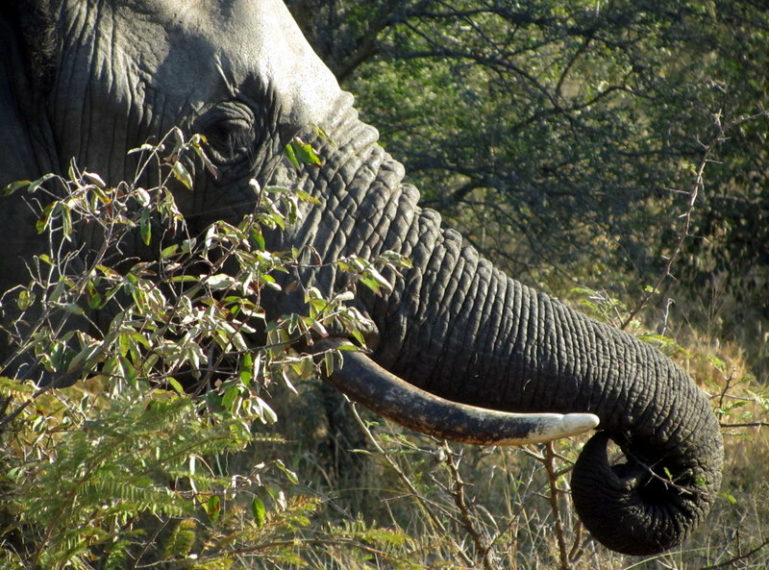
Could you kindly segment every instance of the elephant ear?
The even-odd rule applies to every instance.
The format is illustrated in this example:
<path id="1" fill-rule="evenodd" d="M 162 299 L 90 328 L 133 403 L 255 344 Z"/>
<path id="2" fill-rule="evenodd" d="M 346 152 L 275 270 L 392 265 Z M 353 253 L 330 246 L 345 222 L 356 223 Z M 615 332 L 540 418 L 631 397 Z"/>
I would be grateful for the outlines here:
<path id="1" fill-rule="evenodd" d="M 32 85 L 32 92 L 37 95 L 46 95 L 51 89 L 54 67 L 55 29 L 50 0 L 15 0 L 3 3 L 0 7 L 0 17 L 6 21 L 9 29 L 15 32 L 27 77 Z"/>
<path id="2" fill-rule="evenodd" d="M 48 117 L 43 108 L 48 97 L 53 88 L 56 41 L 55 27 L 49 0 L 2 0 L 0 4 L 0 123 L 3 135 L 0 139 L 0 188 L 13 181 L 31 178 L 53 170 L 56 164 L 50 131 L 46 123 Z M 19 227 L 19 221 L 14 218 L 22 209 L 4 204 L 0 213 L 0 227 Z M 6 264 L 10 252 L 3 252 L 7 260 L 0 259 L 0 285 L 7 285 L 12 271 Z M 27 241 L 19 237 L 16 243 L 21 247 Z"/>

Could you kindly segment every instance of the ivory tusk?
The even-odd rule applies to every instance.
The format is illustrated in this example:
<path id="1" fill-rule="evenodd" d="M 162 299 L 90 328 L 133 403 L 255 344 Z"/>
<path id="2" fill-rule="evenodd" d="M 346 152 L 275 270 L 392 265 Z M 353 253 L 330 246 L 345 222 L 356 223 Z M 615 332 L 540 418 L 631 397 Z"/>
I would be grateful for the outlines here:
<path id="1" fill-rule="evenodd" d="M 377 413 L 411 429 L 441 438 L 458 442 L 483 445 L 519 445 L 549 441 L 579 434 L 595 428 L 599 423 L 599 417 L 590 413 L 557 414 L 553 413 L 515 413 L 499 411 L 450 401 L 423 390 L 401 379 L 380 366 L 363 353 L 354 351 L 342 351 L 343 365 L 328 377 L 329 382 L 346 395 Z M 316 351 L 339 347 L 345 341 L 335 340 L 325 340 L 315 344 Z"/>

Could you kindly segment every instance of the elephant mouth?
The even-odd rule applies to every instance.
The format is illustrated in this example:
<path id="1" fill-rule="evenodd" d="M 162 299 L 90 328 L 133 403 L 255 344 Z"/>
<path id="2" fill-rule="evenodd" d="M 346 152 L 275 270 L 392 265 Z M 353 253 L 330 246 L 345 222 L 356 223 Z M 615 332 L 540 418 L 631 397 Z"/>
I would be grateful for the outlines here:
<path id="1" fill-rule="evenodd" d="M 486 445 L 519 445 L 549 441 L 582 433 L 594 429 L 599 423 L 598 417 L 589 413 L 571 413 L 567 414 L 547 413 L 512 413 L 453 402 L 416 387 L 386 370 L 356 348 L 348 341 L 340 339 L 325 339 L 312 346 L 315 354 L 342 348 L 343 364 L 328 376 L 329 382 L 349 397 L 385 417 L 412 429 L 440 438 L 463 443 Z"/>

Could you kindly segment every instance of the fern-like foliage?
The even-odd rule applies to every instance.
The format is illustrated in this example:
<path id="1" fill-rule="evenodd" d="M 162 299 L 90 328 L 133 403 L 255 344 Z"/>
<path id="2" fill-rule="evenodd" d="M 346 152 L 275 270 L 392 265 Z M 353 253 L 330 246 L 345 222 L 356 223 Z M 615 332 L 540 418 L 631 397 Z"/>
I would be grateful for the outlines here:
<path id="1" fill-rule="evenodd" d="M 110 187 L 97 175 L 71 166 L 68 179 L 49 175 L 30 183 L 16 183 L 6 190 L 42 194 L 38 230 L 49 235 L 50 249 L 33 260 L 30 284 L 4 295 L 4 301 L 15 304 L 30 325 L 7 330 L 19 354 L 33 359 L 60 388 L 35 384 L 10 366 L 0 371 L 0 408 L 0 566 L 78 569 L 140 567 L 228 568 L 237 560 L 257 558 L 281 565 L 302 563 L 296 545 L 319 502 L 294 491 L 300 481 L 281 459 L 258 460 L 258 446 L 277 439 L 264 428 L 278 419 L 267 400 L 266 385 L 273 377 L 287 381 L 313 377 L 317 367 L 311 358 L 291 352 L 291 341 L 315 331 L 344 327 L 363 340 L 357 330 L 366 323 L 361 314 L 345 304 L 355 296 L 349 290 L 325 300 L 314 288 L 308 292 L 310 315 L 292 315 L 276 323 L 267 323 L 259 297 L 263 287 L 280 288 L 272 273 L 290 270 L 298 252 L 265 252 L 262 228 L 281 229 L 298 220 L 300 202 L 314 200 L 309 195 L 283 188 L 261 188 L 254 182 L 259 208 L 238 225 L 217 222 L 200 238 L 177 239 L 167 244 L 155 232 L 164 227 L 167 235 L 183 235 L 184 221 L 167 186 L 175 179 L 187 187 L 192 183 L 187 161 L 196 157 L 208 165 L 202 136 L 185 137 L 176 129 L 164 140 L 170 152 L 149 144 L 135 150 L 145 168 L 159 167 L 158 185 L 145 190 L 136 180 Z M 159 259 L 113 268 L 108 261 L 138 240 L 158 246 Z M 102 239 L 100 247 L 84 258 L 67 245 L 96 228 Z M 257 460 L 245 473 L 230 473 L 227 460 L 250 447 Z M 350 281 L 364 283 L 393 261 L 359 263 Z M 257 328 L 267 332 L 267 345 L 254 344 Z M 44 189 L 53 182 L 66 189 L 64 196 Z"/>

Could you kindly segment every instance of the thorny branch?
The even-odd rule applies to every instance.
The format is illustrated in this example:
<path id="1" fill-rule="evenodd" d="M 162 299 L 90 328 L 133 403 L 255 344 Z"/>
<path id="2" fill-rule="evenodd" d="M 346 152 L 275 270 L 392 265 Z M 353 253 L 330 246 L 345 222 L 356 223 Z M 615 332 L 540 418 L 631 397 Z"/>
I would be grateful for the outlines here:
<path id="1" fill-rule="evenodd" d="M 459 471 L 459 462 L 461 458 L 451 449 L 447 442 L 443 442 L 444 462 L 449 472 L 453 484 L 446 489 L 460 512 L 463 524 L 474 544 L 477 552 L 481 554 L 484 567 L 488 570 L 492 570 L 497 567 L 495 563 L 495 554 L 493 548 L 493 541 L 488 540 L 477 527 L 466 498 L 465 489 L 466 485 Z"/>
<path id="2" fill-rule="evenodd" d="M 705 567 L 701 570 L 714 570 L 722 568 L 730 568 L 737 567 L 738 562 L 747 560 L 769 545 L 769 538 L 766 538 L 757 546 L 746 553 L 735 557 L 724 562 L 718 564 Z"/>
<path id="3" fill-rule="evenodd" d="M 722 390 L 718 395 L 718 403 L 717 408 L 721 411 L 721 415 L 727 415 L 726 408 L 727 410 L 726 401 L 728 399 L 737 399 L 743 402 L 755 402 L 758 400 L 747 398 L 737 398 L 727 393 L 732 389 L 733 379 L 730 375 L 724 383 Z M 729 423 L 720 422 L 721 429 L 728 428 L 764 427 L 769 427 L 769 422 L 755 421 L 757 422 Z"/>
<path id="4" fill-rule="evenodd" d="M 740 117 L 725 124 L 721 123 L 721 113 L 717 112 L 713 117 L 716 134 L 706 143 L 702 145 L 702 153 L 700 161 L 695 169 L 693 183 L 688 192 L 687 210 L 679 217 L 683 220 L 677 239 L 661 273 L 653 285 L 646 291 L 638 304 L 628 315 L 619 328 L 626 329 L 643 308 L 647 305 L 653 296 L 659 293 L 664 282 L 673 275 L 673 266 L 680 254 L 686 241 L 690 237 L 690 231 L 696 202 L 700 194 L 704 189 L 704 173 L 707 166 L 714 161 L 713 155 L 719 146 L 726 140 L 728 132 L 741 125 L 761 117 L 766 117 L 767 113 L 763 112 L 745 117 Z"/>
<path id="5" fill-rule="evenodd" d="M 360 416 L 356 406 L 352 403 L 351 408 L 355 420 L 377 452 L 382 456 L 416 500 L 418 505 L 427 518 L 440 532 L 442 536 L 449 537 L 450 534 L 443 523 L 435 515 L 429 507 L 427 500 L 421 495 L 412 482 L 409 477 L 400 467 L 390 454 L 381 445 L 370 429 L 368 425 Z M 468 566 L 473 566 L 473 560 L 455 540 L 451 538 L 450 543 L 456 552 Z"/>
<path id="6" fill-rule="evenodd" d="M 562 517 L 560 512 L 559 499 L 560 490 L 558 488 L 557 483 L 559 475 L 557 471 L 555 462 L 556 456 L 553 446 L 553 442 L 549 442 L 545 444 L 545 458 L 544 465 L 547 472 L 550 489 L 549 499 L 551 508 L 554 518 L 554 526 L 560 559 L 560 565 L 562 570 L 568 570 L 570 566 L 564 533 Z"/>

